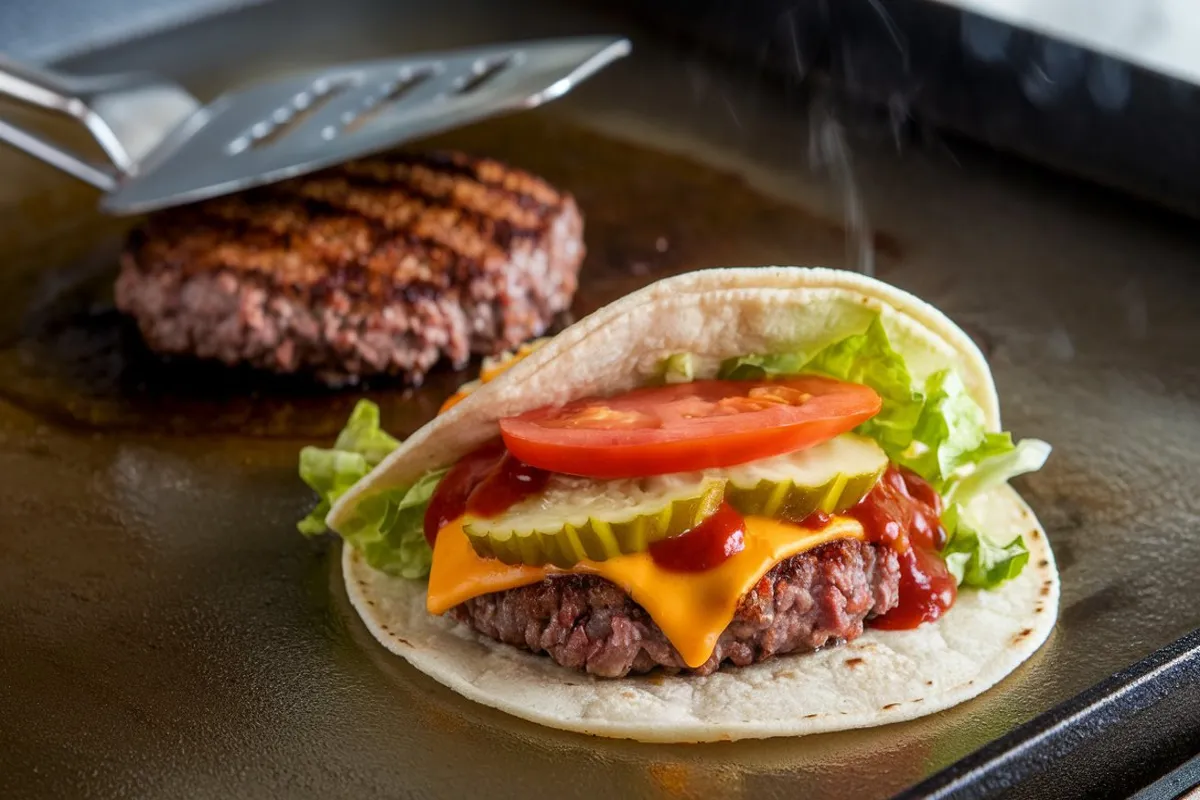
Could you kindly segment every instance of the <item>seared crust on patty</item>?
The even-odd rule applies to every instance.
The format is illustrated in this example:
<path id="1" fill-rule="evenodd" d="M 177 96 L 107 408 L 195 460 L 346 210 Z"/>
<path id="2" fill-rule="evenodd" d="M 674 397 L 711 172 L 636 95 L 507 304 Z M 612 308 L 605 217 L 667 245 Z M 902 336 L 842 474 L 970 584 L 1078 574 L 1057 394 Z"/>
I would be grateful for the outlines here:
<path id="1" fill-rule="evenodd" d="M 117 307 L 135 318 L 148 345 L 156 351 L 247 363 L 277 372 L 315 371 L 325 382 L 342 383 L 371 374 L 399 375 L 416 384 L 442 356 L 461 367 L 473 353 L 496 354 L 544 332 L 555 314 L 570 306 L 584 252 L 581 217 L 573 198 L 532 175 L 491 160 L 452 153 L 426 155 L 400 154 L 363 160 L 247 192 L 157 213 L 131 234 L 115 289 Z"/>
<path id="2" fill-rule="evenodd" d="M 711 657 L 701 666 L 690 669 L 644 609 L 615 584 L 594 575 L 554 576 L 534 585 L 480 596 L 451 609 L 450 615 L 487 637 L 539 653 L 544 653 L 565 667 L 604 677 L 621 677 L 661 668 L 670 673 L 687 672 L 708 676 L 726 662 L 742 667 L 783 654 L 803 652 L 854 639 L 862 633 L 864 620 L 890 610 L 898 603 L 899 565 L 895 552 L 886 546 L 848 539 L 831 542 L 778 563 L 741 599 L 734 618 L 721 636 Z"/>

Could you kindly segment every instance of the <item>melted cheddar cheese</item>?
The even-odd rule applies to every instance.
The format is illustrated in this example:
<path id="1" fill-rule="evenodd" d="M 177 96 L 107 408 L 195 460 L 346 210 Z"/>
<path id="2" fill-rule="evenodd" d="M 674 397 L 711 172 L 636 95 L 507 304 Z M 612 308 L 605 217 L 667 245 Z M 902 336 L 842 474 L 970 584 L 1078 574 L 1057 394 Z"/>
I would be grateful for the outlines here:
<path id="1" fill-rule="evenodd" d="M 852 518 L 836 516 L 820 531 L 760 517 L 745 518 L 745 549 L 717 567 L 703 572 L 670 572 L 658 566 L 647 552 L 626 555 L 600 562 L 584 561 L 567 570 L 555 567 L 513 566 L 477 555 L 462 529 L 461 518 L 440 529 L 435 544 L 427 598 L 427 611 L 438 616 L 464 601 L 484 594 L 531 585 L 553 574 L 593 574 L 604 578 L 621 587 L 650 615 L 690 668 L 700 666 L 711 656 L 720 635 L 732 620 L 740 599 L 771 569 L 782 560 L 834 540 L 865 537 L 861 525 Z"/>

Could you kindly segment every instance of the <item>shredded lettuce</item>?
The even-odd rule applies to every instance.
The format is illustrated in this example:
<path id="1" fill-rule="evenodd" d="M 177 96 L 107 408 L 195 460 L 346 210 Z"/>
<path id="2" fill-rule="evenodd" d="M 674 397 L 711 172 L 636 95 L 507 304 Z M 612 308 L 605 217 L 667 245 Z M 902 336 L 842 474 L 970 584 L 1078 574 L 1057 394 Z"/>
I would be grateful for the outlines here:
<path id="1" fill-rule="evenodd" d="M 686 353 L 679 353 L 666 357 L 660 366 L 660 380 L 665 384 L 689 383 L 695 379 L 695 372 L 692 354 Z"/>
<path id="2" fill-rule="evenodd" d="M 427 473 L 409 488 L 384 491 L 364 498 L 354 509 L 351 518 L 342 524 L 339 532 L 347 543 L 361 553 L 369 565 L 386 573 L 410 579 L 420 579 L 429 573 L 432 561 L 432 551 L 424 535 L 424 515 L 435 489 L 448 470 L 444 469 Z"/>
<path id="3" fill-rule="evenodd" d="M 426 473 L 411 487 L 379 493 L 366 498 L 356 507 L 350 520 L 338 531 L 348 544 L 360 552 L 371 567 L 407 578 L 420 578 L 429 573 L 432 555 L 423 533 L 424 512 L 445 470 Z M 302 535 L 313 536 L 329 531 L 325 520 L 334 502 L 399 445 L 399 441 L 381 429 L 379 407 L 367 400 L 360 400 L 331 448 L 304 447 L 300 452 L 300 478 L 318 494 L 319 503 L 297 526 Z"/>
<path id="4" fill-rule="evenodd" d="M 882 397 L 881 411 L 856 431 L 877 441 L 892 461 L 925 478 L 947 501 L 942 521 L 949 537 L 944 554 L 959 583 L 980 588 L 993 588 L 1019 574 L 1029 557 L 1021 536 L 1002 546 L 976 531 L 965 518 L 964 506 L 985 489 L 1041 467 L 1051 450 L 1047 443 L 1030 439 L 1014 445 L 1010 434 L 986 431 L 984 413 L 953 370 L 943 370 L 928 376 L 923 386 L 913 379 L 902 356 L 892 346 L 878 314 L 864 331 L 831 344 L 807 358 L 802 353 L 740 356 L 723 362 L 719 375 L 734 379 L 760 379 L 767 376 L 815 374 L 870 386 Z"/>
<path id="5" fill-rule="evenodd" d="M 798 372 L 822 375 L 849 382 L 866 385 L 874 389 L 883 400 L 880 412 L 861 426 L 858 432 L 875 439 L 893 460 L 913 443 L 915 430 L 920 421 L 924 407 L 924 397 L 916 387 L 902 356 L 892 348 L 880 318 L 876 315 L 864 333 L 849 336 L 818 351 Z M 937 448 L 937 442 L 928 442 L 926 446 Z"/>
<path id="6" fill-rule="evenodd" d="M 793 375 L 799 372 L 807 360 L 803 354 L 793 353 L 738 356 L 725 360 L 720 366 L 717 378 L 735 380 L 755 380 L 784 375 Z"/>
<path id="7" fill-rule="evenodd" d="M 958 375 L 949 369 L 930 375 L 925 384 L 924 399 L 916 423 L 911 430 L 911 441 L 905 449 L 893 455 L 893 460 L 922 476 L 940 490 L 944 490 L 959 470 L 976 462 L 981 449 L 1012 447 L 1011 437 L 1005 434 L 989 442 L 986 432 L 983 411 L 969 394 Z"/>
<path id="8" fill-rule="evenodd" d="M 1014 445 L 1009 434 L 1000 434 L 989 434 L 984 444 L 976 452 L 980 457 L 969 472 L 955 481 L 945 493 L 944 498 L 948 505 L 964 506 L 988 489 L 1006 482 L 1014 477 L 1039 470 L 1046 463 L 1052 447 L 1044 441 L 1033 439 L 1023 440 Z"/>
<path id="9" fill-rule="evenodd" d="M 948 569 L 960 585 L 983 589 L 991 589 L 1019 575 L 1029 559 L 1029 554 L 1020 534 L 1006 545 L 995 543 L 960 521 L 956 529 L 950 536 L 942 553 Z"/>
<path id="10" fill-rule="evenodd" d="M 309 537 L 327 532 L 325 518 L 334 502 L 400 444 L 400 442 L 381 429 L 379 407 L 367 400 L 360 400 L 354 408 L 346 425 L 339 434 L 332 448 L 324 449 L 310 446 L 301 449 L 299 470 L 301 479 L 319 494 L 319 504 L 298 525 L 299 531 Z"/>

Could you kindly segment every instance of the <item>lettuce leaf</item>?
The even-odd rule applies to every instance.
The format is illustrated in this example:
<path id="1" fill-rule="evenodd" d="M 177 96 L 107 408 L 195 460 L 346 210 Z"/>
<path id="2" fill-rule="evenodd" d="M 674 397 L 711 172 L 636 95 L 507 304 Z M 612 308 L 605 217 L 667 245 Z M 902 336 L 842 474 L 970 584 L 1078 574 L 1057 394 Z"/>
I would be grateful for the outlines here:
<path id="1" fill-rule="evenodd" d="M 297 524 L 298 530 L 306 536 L 315 536 L 328 531 L 325 520 L 334 502 L 346 491 L 369 472 L 370 468 L 364 456 L 358 453 L 333 449 L 327 450 L 309 446 L 300 450 L 299 471 L 302 480 L 319 495 L 319 502 L 306 517 Z"/>
<path id="2" fill-rule="evenodd" d="M 798 374 L 806 362 L 805 355 L 797 353 L 792 354 L 786 353 L 775 355 L 749 355 L 734 357 L 723 361 L 718 372 L 718 378 L 734 380 L 760 380 L 764 378 Z"/>
<path id="3" fill-rule="evenodd" d="M 924 408 L 924 397 L 914 383 L 902 356 L 892 348 L 880 317 L 876 315 L 864 333 L 850 336 L 826 347 L 811 358 L 799 372 L 822 375 L 840 380 L 866 385 L 874 389 L 882 398 L 882 407 L 877 415 L 860 426 L 858 432 L 875 439 L 893 460 L 911 445 Z M 925 446 L 936 448 L 937 442 L 928 442 Z"/>
<path id="4" fill-rule="evenodd" d="M 1051 451 L 1050 445 L 1041 440 L 1027 439 L 1013 445 L 1009 434 L 988 434 L 982 446 L 975 451 L 980 457 L 970 472 L 956 481 L 944 496 L 946 504 L 941 520 L 950 537 L 942 552 L 948 567 L 960 584 L 989 590 L 1019 574 L 1029 559 L 1028 551 L 1019 533 L 1010 543 L 1002 545 L 977 532 L 968 518 L 967 505 L 986 490 L 1019 475 L 1035 471 L 1043 466 Z"/>
<path id="5" fill-rule="evenodd" d="M 429 472 L 407 489 L 390 490 L 365 498 L 355 509 L 352 517 L 339 532 L 347 543 L 360 552 L 373 568 L 408 578 L 419 578 L 428 574 L 433 554 L 424 537 L 423 526 L 424 512 L 444 472 Z M 336 500 L 396 448 L 401 443 L 381 429 L 379 407 L 367 400 L 360 400 L 331 448 L 306 447 L 301 450 L 299 469 L 301 479 L 318 494 L 319 503 L 296 527 L 306 536 L 315 536 L 329 531 L 325 519 Z"/>
<path id="6" fill-rule="evenodd" d="M 1020 574 L 1029 559 L 1029 553 L 1020 534 L 1007 544 L 1001 545 L 980 534 L 960 520 L 942 552 L 949 570 L 955 577 L 958 584 L 981 589 L 992 589 Z"/>
<path id="7" fill-rule="evenodd" d="M 1012 447 L 1011 437 L 1004 433 L 989 441 L 986 431 L 983 411 L 969 394 L 958 375 L 949 369 L 930 375 L 926 382 L 922 407 L 911 433 L 911 441 L 905 449 L 895 454 L 893 460 L 919 474 L 941 492 L 961 468 L 973 463 L 985 453 Z"/>
<path id="8" fill-rule="evenodd" d="M 366 497 L 355 507 L 351 518 L 341 525 L 340 533 L 347 544 L 359 551 L 370 566 L 386 573 L 410 579 L 420 579 L 429 573 L 432 561 L 432 551 L 424 535 L 424 515 L 435 489 L 448 469 L 427 472 L 407 489 L 386 490 Z"/>
<path id="9" fill-rule="evenodd" d="M 974 498 L 990 488 L 1005 483 L 1015 477 L 1040 470 L 1051 453 L 1051 446 L 1042 440 L 1026 439 L 1014 445 L 1009 434 L 989 434 L 983 445 L 974 452 L 980 457 L 975 461 L 971 470 L 953 483 L 944 495 L 947 505 L 967 505 Z"/>
<path id="10" fill-rule="evenodd" d="M 677 353 L 665 358 L 660 366 L 660 379 L 663 384 L 670 384 L 689 383 L 695 379 L 695 373 L 692 353 Z"/>
<path id="11" fill-rule="evenodd" d="M 325 518 L 334 502 L 355 483 L 363 477 L 390 452 L 399 446 L 399 442 L 381 429 L 379 407 L 368 400 L 360 400 L 354 408 L 346 425 L 340 432 L 332 449 L 324 449 L 310 446 L 301 449 L 299 470 L 301 479 L 317 493 L 320 499 L 318 505 L 298 525 L 299 531 L 309 537 L 326 532 Z"/>
<path id="12" fill-rule="evenodd" d="M 347 423 L 336 439 L 334 449 L 361 454 L 372 468 L 400 445 L 400 441 L 388 434 L 381 428 L 380 411 L 377 405 L 370 401 L 361 398 L 355 406 Z"/>
<path id="13" fill-rule="evenodd" d="M 1002 546 L 979 533 L 964 518 L 964 508 L 974 496 L 1017 475 L 1040 469 L 1050 453 L 1050 445 L 1035 439 L 1014 443 L 1010 434 L 986 431 L 984 411 L 968 392 L 959 375 L 948 369 L 930 375 L 921 386 L 913 378 L 902 356 L 891 345 L 880 316 L 876 315 L 863 333 L 852 335 L 825 347 L 806 359 L 801 353 L 743 356 L 727 360 L 721 366 L 721 378 L 746 379 L 804 374 L 815 374 L 870 386 L 882 397 L 881 411 L 855 431 L 876 440 L 893 462 L 908 468 L 929 482 L 947 501 L 942 521 L 950 539 L 943 553 L 960 584 L 992 589 L 1020 573 L 1029 557 L 1021 536 Z"/>

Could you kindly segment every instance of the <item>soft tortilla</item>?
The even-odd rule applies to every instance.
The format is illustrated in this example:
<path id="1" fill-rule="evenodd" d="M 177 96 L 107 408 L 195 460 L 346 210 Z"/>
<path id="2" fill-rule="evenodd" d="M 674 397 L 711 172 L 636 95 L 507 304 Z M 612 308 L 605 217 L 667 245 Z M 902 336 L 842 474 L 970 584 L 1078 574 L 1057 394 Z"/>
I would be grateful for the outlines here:
<path id="1" fill-rule="evenodd" d="M 989 531 L 1006 541 L 1022 531 L 1031 559 L 1021 575 L 994 591 L 963 590 L 953 608 L 940 620 L 911 631 L 870 630 L 845 646 L 776 658 L 744 668 L 725 667 L 708 677 L 654 675 L 616 680 L 593 677 L 563 668 L 549 659 L 488 639 L 445 617 L 434 617 L 425 610 L 425 583 L 394 578 L 370 568 L 350 546 L 343 549 L 342 566 L 348 597 L 377 641 L 421 671 L 471 700 L 549 727 L 601 736 L 656 742 L 700 742 L 801 735 L 874 726 L 926 716 L 973 698 L 1003 679 L 1042 645 L 1055 625 L 1060 581 L 1044 532 L 1028 507 L 1010 487 L 1000 487 L 978 501 Z"/>
<path id="2" fill-rule="evenodd" d="M 561 729 L 649 741 L 701 741 L 795 735 L 877 725 L 930 714 L 976 696 L 1007 675 L 1042 644 L 1053 627 L 1058 611 L 1058 575 L 1043 529 L 1015 491 L 1005 485 L 978 499 L 977 518 L 986 534 L 1005 542 L 1020 532 L 1031 552 L 1023 574 L 994 591 L 964 590 L 952 610 L 939 622 L 904 632 L 871 630 L 847 646 L 779 658 L 747 668 L 726 668 L 711 676 L 596 679 L 559 667 L 551 661 L 487 639 L 425 609 L 425 583 L 389 577 L 368 567 L 352 548 L 344 548 L 343 569 L 349 598 L 375 637 L 390 650 L 464 696 L 523 718 Z M 497 434 L 497 419 L 587 395 L 615 393 L 645 383 L 666 356 L 683 351 L 695 355 L 701 377 L 713 375 L 722 358 L 754 352 L 810 351 L 863 329 L 876 311 L 916 378 L 953 366 L 983 409 L 989 430 L 1000 430 L 999 406 L 989 368 L 971 339 L 942 313 L 908 293 L 856 273 L 814 268 L 740 268 L 703 270 L 663 280 L 593 313 L 419 430 L 334 506 L 327 519 L 333 529 L 349 518 L 363 494 L 410 484 L 427 470 L 447 466 Z"/>

